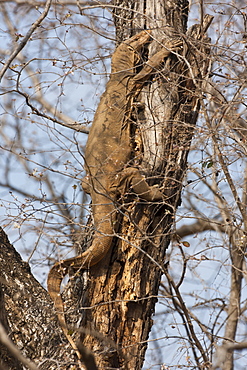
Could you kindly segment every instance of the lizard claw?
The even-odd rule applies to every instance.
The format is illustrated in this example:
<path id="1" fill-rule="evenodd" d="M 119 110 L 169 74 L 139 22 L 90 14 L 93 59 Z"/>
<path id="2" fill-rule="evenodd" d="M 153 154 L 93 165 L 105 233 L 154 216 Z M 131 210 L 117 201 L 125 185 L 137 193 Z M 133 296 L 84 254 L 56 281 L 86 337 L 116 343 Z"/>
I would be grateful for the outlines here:
<path id="1" fill-rule="evenodd" d="M 164 47 L 170 50 L 173 50 L 183 45 L 183 40 L 179 39 L 173 39 L 175 40 L 170 40 L 165 42 L 164 45 Z"/>

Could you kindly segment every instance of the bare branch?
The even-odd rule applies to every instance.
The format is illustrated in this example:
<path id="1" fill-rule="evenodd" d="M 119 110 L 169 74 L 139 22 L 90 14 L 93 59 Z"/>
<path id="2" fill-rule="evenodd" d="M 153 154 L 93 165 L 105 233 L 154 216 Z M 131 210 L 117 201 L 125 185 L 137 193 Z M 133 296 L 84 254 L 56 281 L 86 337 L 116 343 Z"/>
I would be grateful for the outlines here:
<path id="1" fill-rule="evenodd" d="M 214 364 L 211 369 L 212 370 L 221 369 L 225 368 L 225 363 L 229 353 L 233 352 L 235 350 L 242 350 L 247 348 L 247 342 L 241 342 L 239 343 L 229 343 L 218 347 L 215 354 L 214 359 Z"/>
<path id="2" fill-rule="evenodd" d="M 52 2 L 52 0 L 47 0 L 45 4 L 45 8 L 41 15 L 39 17 L 32 25 L 22 40 L 16 47 L 13 51 L 8 59 L 5 63 L 3 67 L 0 72 L 0 83 L 2 79 L 2 78 L 9 67 L 11 63 L 18 54 L 25 46 L 32 35 L 33 33 L 42 22 L 44 20 L 48 13 Z"/>
<path id="3" fill-rule="evenodd" d="M 226 228 L 223 223 L 218 221 L 214 219 L 204 219 L 198 218 L 197 221 L 192 224 L 187 225 L 187 224 L 182 225 L 181 227 L 176 230 L 176 233 L 182 238 L 189 235 L 192 235 L 203 232 L 208 230 L 225 232 Z"/>
<path id="4" fill-rule="evenodd" d="M 51 116 L 40 111 L 30 102 L 30 98 L 28 94 L 18 89 L 17 92 L 24 97 L 25 97 L 27 106 L 32 109 L 32 113 L 49 120 L 64 127 L 72 129 L 78 132 L 81 132 L 87 134 L 89 133 L 89 128 L 86 126 L 70 120 L 71 122 L 69 123 L 65 116 L 65 122 L 60 121 L 54 117 Z M 56 110 L 50 106 L 50 104 L 41 98 L 40 102 L 42 103 L 43 102 L 45 107 L 46 105 L 50 111 L 60 118 L 64 118 L 62 114 L 56 114 Z"/>

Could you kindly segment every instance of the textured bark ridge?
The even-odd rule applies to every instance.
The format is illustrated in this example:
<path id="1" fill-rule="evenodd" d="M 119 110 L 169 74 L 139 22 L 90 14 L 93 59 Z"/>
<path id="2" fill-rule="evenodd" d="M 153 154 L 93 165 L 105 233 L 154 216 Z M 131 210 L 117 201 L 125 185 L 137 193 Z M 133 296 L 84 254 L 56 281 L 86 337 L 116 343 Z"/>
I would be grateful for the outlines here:
<path id="1" fill-rule="evenodd" d="M 162 200 L 164 196 L 157 186 L 149 186 L 137 168 L 132 165 L 133 152 L 131 134 L 131 121 L 130 117 L 133 109 L 133 101 L 140 92 L 143 85 L 150 76 L 171 53 L 182 45 L 182 41 L 174 38 L 163 40 L 163 46 L 161 50 L 153 55 L 146 63 L 141 66 L 141 53 L 144 47 L 149 43 L 151 36 L 150 31 L 142 31 L 120 45 L 112 56 L 112 72 L 104 94 L 102 95 L 89 135 L 85 153 L 85 165 L 87 176 L 83 183 L 83 189 L 91 195 L 95 230 L 94 238 L 89 249 L 79 256 L 56 263 L 51 270 L 48 277 L 48 290 L 54 302 L 60 323 L 68 340 L 75 350 L 76 346 L 68 333 L 65 318 L 63 304 L 60 293 L 61 281 L 68 272 L 69 267 L 73 267 L 75 271 L 93 266 L 103 259 L 110 248 L 114 234 L 117 215 L 116 201 L 129 190 L 134 192 L 141 198 L 150 202 Z M 137 74 L 137 65 L 139 69 Z"/>
<path id="2" fill-rule="evenodd" d="M 0 321 L 9 337 L 20 351 L 23 356 L 35 362 L 40 370 L 53 370 L 58 369 L 58 363 L 69 365 L 65 369 L 75 369 L 74 364 L 75 355 L 71 353 L 71 347 L 64 336 L 58 325 L 57 319 L 53 309 L 53 304 L 47 292 L 34 277 L 27 262 L 23 261 L 21 257 L 10 243 L 5 233 L 0 226 L 0 262 L 1 266 L 0 273 Z M 11 354 L 6 344 L 0 345 L 0 369 L 19 370 L 24 368 L 18 356 Z"/>

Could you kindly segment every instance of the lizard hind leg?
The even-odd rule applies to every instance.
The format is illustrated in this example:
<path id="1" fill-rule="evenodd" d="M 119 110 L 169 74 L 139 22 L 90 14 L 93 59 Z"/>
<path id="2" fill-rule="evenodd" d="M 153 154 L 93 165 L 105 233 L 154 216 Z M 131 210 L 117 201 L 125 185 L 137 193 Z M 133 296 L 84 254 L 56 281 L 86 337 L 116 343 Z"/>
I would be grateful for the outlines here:
<path id="1" fill-rule="evenodd" d="M 144 177 L 137 168 L 136 168 L 129 167 L 124 169 L 121 173 L 121 179 L 119 183 L 119 187 L 122 191 L 123 195 L 129 187 L 130 188 L 141 198 L 147 201 L 153 202 L 152 201 L 162 200 L 164 197 L 163 193 L 161 192 L 157 186 L 150 186 L 146 181 Z"/>

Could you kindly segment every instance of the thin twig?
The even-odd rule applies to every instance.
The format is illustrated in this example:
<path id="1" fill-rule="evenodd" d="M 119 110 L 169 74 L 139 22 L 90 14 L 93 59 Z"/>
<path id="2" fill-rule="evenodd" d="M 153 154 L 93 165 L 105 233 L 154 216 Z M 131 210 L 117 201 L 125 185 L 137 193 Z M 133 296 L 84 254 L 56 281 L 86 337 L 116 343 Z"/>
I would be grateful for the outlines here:
<path id="1" fill-rule="evenodd" d="M 32 110 L 32 113 L 49 120 L 60 125 L 74 130 L 78 132 L 81 132 L 87 134 L 89 133 L 89 128 L 85 125 L 81 124 L 77 122 L 72 123 L 68 123 L 61 121 L 60 121 L 54 117 L 51 116 L 40 111 L 30 102 L 30 98 L 28 94 L 24 92 L 23 92 L 18 89 L 17 92 L 24 97 L 25 97 L 27 106 Z"/>
<path id="2" fill-rule="evenodd" d="M 47 15 L 51 5 L 52 1 L 53 0 L 47 0 L 45 6 L 45 8 L 43 12 L 39 17 L 32 25 L 22 40 L 16 47 L 8 59 L 5 63 L 1 71 L 0 72 L 0 83 L 2 79 L 2 78 L 9 67 L 11 63 L 18 54 L 24 47 L 28 41 L 31 37 L 33 33 L 41 23 Z"/>
<path id="3" fill-rule="evenodd" d="M 190 335 L 193 341 L 192 340 L 193 347 L 192 345 L 192 350 L 194 349 L 194 345 L 196 346 L 199 351 L 200 352 L 205 364 L 209 362 L 206 354 L 196 334 L 195 335 L 194 327 L 189 314 L 185 303 L 181 295 L 180 291 L 169 273 L 167 269 L 165 269 L 165 274 L 168 281 L 171 287 L 175 292 L 176 298 L 178 299 L 180 308 L 185 318 L 183 317 L 181 318 L 185 319 L 186 325 L 188 328 Z M 193 355 L 196 355 L 195 351 Z M 197 359 L 198 363 L 199 359 Z"/>

